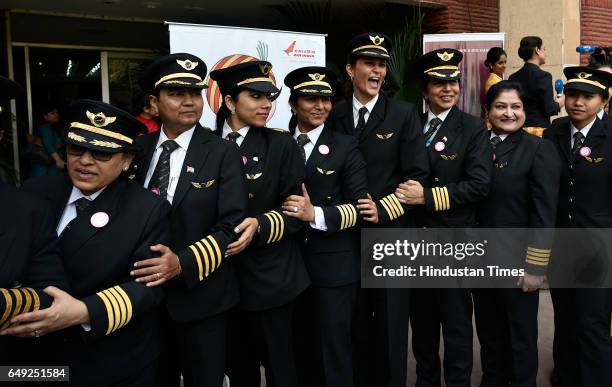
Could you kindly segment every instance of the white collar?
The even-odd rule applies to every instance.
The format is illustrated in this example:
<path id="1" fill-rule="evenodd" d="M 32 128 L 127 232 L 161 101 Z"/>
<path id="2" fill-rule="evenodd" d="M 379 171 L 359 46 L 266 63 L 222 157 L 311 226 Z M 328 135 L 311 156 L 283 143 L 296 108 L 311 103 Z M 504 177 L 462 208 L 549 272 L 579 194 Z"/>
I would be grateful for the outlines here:
<path id="1" fill-rule="evenodd" d="M 597 119 L 597 117 L 595 117 L 592 121 L 583 128 L 579 130 L 570 121 L 571 129 L 571 137 L 573 138 L 574 135 L 579 131 L 583 134 L 585 138 L 586 138 L 590 130 Z"/>
<path id="2" fill-rule="evenodd" d="M 193 135 L 195 128 L 195 124 L 192 128 L 182 133 L 173 140 L 183 149 L 187 151 L 190 142 Z M 160 131 L 160 135 L 157 144 L 156 149 L 160 147 L 162 143 L 169 139 L 166 135 L 162 124 L 162 127 Z"/>
<path id="3" fill-rule="evenodd" d="M 428 123 L 434 118 L 436 117 L 440 119 L 443 123 L 452 109 L 453 108 L 449 109 L 448 109 L 442 112 L 438 115 L 437 116 L 430 110 L 429 109 L 428 114 L 427 123 Z"/>
<path id="4" fill-rule="evenodd" d="M 90 195 L 86 195 L 79 190 L 79 189 L 74 186 L 73 187 L 68 201 L 68 205 L 72 204 L 81 198 L 85 198 L 91 201 L 95 200 L 102 192 L 106 187 L 106 186 L 102 188 L 96 192 Z"/>
<path id="5" fill-rule="evenodd" d="M 490 139 L 491 139 L 496 136 L 500 138 L 503 141 L 508 137 L 509 133 L 505 133 L 497 135 L 491 129 L 490 134 Z M 521 130 L 520 128 L 519 130 Z"/>
<path id="6" fill-rule="evenodd" d="M 229 133 L 233 131 L 226 120 L 224 123 L 222 130 L 222 138 L 225 139 Z M 237 131 L 243 138 L 245 138 L 250 128 L 250 126 L 248 125 L 241 128 Z"/>
<path id="7" fill-rule="evenodd" d="M 293 135 L 296 142 L 298 137 L 301 134 L 306 134 L 310 140 L 313 146 L 317 143 L 318 139 L 320 136 L 324 127 L 324 123 L 316 128 L 306 133 L 301 133 L 297 127 Z"/>
<path id="8" fill-rule="evenodd" d="M 365 105 L 358 101 L 354 94 L 353 95 L 353 111 L 358 112 L 361 107 L 365 107 L 368 111 L 368 113 L 371 113 L 379 97 L 379 94 L 378 94 L 365 104 Z"/>
<path id="9" fill-rule="evenodd" d="M 602 120 L 605 113 L 604 109 L 602 108 L 597 114 L 598 118 L 601 120 Z"/>

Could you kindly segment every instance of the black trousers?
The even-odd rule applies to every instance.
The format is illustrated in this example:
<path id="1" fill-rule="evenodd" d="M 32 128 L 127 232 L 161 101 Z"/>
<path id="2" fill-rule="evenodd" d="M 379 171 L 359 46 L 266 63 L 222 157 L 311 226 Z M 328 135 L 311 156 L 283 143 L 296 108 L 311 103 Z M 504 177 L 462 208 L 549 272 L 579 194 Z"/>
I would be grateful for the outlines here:
<path id="1" fill-rule="evenodd" d="M 406 387 L 409 313 L 410 307 L 410 289 L 360 289 L 357 298 L 357 310 L 353 333 L 355 381 L 355 385 L 359 387 Z"/>
<path id="2" fill-rule="evenodd" d="M 180 350 L 178 354 L 185 387 L 218 387 L 222 385 L 225 372 L 226 356 L 227 313 L 220 314 L 197 321 L 182 323 L 175 323 L 175 330 Z"/>
<path id="3" fill-rule="evenodd" d="M 293 314 L 294 304 L 292 302 L 285 305 L 261 311 L 249 312 L 237 310 L 233 310 L 230 317 L 228 360 L 227 372 L 232 386 L 243 387 L 260 387 L 260 364 L 264 364 L 266 375 L 266 385 L 270 387 L 297 387 L 297 378 L 293 345 Z"/>
<path id="4" fill-rule="evenodd" d="M 441 387 L 441 378 L 439 352 L 440 344 L 440 324 L 442 328 L 442 334 L 444 342 L 444 377 L 447 387 L 470 387 L 473 358 L 472 298 L 469 289 L 412 289 L 412 295 L 410 319 L 412 330 L 412 344 L 416 362 L 417 379 L 416 387 Z"/>
<path id="5" fill-rule="evenodd" d="M 161 317 L 162 348 L 156 380 L 155 387 L 179 387 L 181 378 L 181 357 L 176 355 L 180 353 L 180 349 L 176 330 L 174 327 L 175 323 L 170 316 L 166 308 L 162 308 Z"/>
<path id="6" fill-rule="evenodd" d="M 483 375 L 480 387 L 499 387 L 503 386 L 524 387 L 536 387 L 538 367 L 538 320 L 539 292 L 524 293 L 521 289 L 512 289 L 473 289 L 475 315 L 477 331 L 481 347 L 481 360 Z"/>
<path id="7" fill-rule="evenodd" d="M 352 323 L 354 319 L 357 293 L 359 289 L 359 283 L 335 287 L 312 287 L 301 296 L 295 314 L 296 360 L 300 387 L 354 387 L 354 381 L 352 331 Z"/>
<path id="8" fill-rule="evenodd" d="M 612 352 L 611 321 L 612 289 L 551 289 L 554 310 L 555 330 L 553 350 L 553 355 L 555 367 L 555 378 L 559 387 L 601 387 L 610 386 L 612 379 Z"/>

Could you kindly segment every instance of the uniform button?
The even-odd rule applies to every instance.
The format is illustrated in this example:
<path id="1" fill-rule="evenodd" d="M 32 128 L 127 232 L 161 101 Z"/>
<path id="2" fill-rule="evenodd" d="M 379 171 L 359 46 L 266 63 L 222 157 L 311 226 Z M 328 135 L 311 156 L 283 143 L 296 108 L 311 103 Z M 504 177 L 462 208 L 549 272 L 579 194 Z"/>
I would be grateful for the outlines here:
<path id="1" fill-rule="evenodd" d="M 570 169 L 573 169 L 573 165 L 571 163 L 569 166 Z"/>
<path id="2" fill-rule="evenodd" d="M 573 202 L 573 198 L 569 198 L 569 202 L 572 203 Z"/>
<path id="3" fill-rule="evenodd" d="M 439 182 L 439 178 L 435 177 L 434 180 L 435 182 Z"/>
<path id="4" fill-rule="evenodd" d="M 308 238 L 305 238 L 304 241 L 305 244 L 309 243 L 308 242 Z"/>
<path id="5" fill-rule="evenodd" d="M 21 282 L 16 280 L 17 281 L 13 281 L 13 283 L 12 287 L 15 288 L 20 288 L 22 287 L 22 283 Z"/>
<path id="6" fill-rule="evenodd" d="M 570 186 L 573 186 L 574 184 L 573 180 L 572 182 L 571 180 L 569 183 Z"/>
<path id="7" fill-rule="evenodd" d="M 570 215 L 568 215 L 569 220 L 573 220 L 572 219 L 571 213 Z"/>

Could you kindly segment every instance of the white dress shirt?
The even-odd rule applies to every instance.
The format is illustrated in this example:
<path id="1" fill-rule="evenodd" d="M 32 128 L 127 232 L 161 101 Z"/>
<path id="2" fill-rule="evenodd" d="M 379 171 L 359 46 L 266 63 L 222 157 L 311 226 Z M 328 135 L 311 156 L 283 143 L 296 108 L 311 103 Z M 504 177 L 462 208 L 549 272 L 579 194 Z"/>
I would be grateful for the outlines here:
<path id="1" fill-rule="evenodd" d="M 95 200 L 106 187 L 104 187 L 98 191 L 90 195 L 86 195 L 82 193 L 79 189 L 73 186 L 70 197 L 69 198 L 56 230 L 58 236 L 62 233 L 68 224 L 77 216 L 77 212 L 75 203 L 79 198 L 85 198 L 91 201 Z"/>
<path id="2" fill-rule="evenodd" d="M 195 126 L 194 127 L 182 133 L 173 140 L 180 146 L 172 152 L 170 156 L 170 175 L 166 198 L 172 205 L 173 198 L 182 169 L 188 147 L 194 132 Z M 169 139 L 166 135 L 162 126 L 157 144 L 149 166 L 144 185 L 145 188 L 147 188 L 161 154 L 163 150 L 162 143 Z"/>
<path id="3" fill-rule="evenodd" d="M 603 108 L 597 113 L 597 117 L 601 120 L 603 119 L 605 112 Z"/>
<path id="4" fill-rule="evenodd" d="M 310 142 L 305 145 L 304 146 L 306 157 L 306 161 L 308 160 L 314 149 L 314 147 L 320 136 L 324 127 L 324 123 L 318 127 L 304 134 L 308 136 Z M 326 231 L 327 229 L 324 213 L 321 207 L 314 206 L 315 220 L 310 222 L 309 223 L 312 228 L 317 229 L 322 231 Z M 293 136 L 296 141 L 299 135 L 302 134 L 299 129 L 296 129 Z"/>
<path id="5" fill-rule="evenodd" d="M 354 126 L 356 127 L 358 122 L 359 116 L 359 110 L 365 106 L 367 110 L 367 112 L 364 117 L 366 124 L 372 111 L 379 97 L 378 93 L 377 95 L 365 104 L 365 105 L 358 101 L 354 94 L 353 97 L 353 104 L 352 102 L 353 110 Z"/>
<path id="6" fill-rule="evenodd" d="M 502 143 L 506 138 L 507 138 L 509 134 L 507 133 L 500 134 L 498 135 L 491 131 L 490 134 L 490 139 L 491 139 L 496 136 L 500 138 Z"/>
<path id="7" fill-rule="evenodd" d="M 250 128 L 250 126 L 246 125 L 248 126 L 243 127 L 237 131 L 240 135 L 241 136 L 236 138 L 236 144 L 240 147 L 246 136 Z M 229 133 L 233 131 L 227 122 L 228 121 L 225 121 L 222 130 L 222 138 L 229 140 L 228 135 Z"/>
<path id="8" fill-rule="evenodd" d="M 595 121 L 596 121 L 596 117 L 595 119 L 583 128 L 579 130 L 570 121 L 571 129 L 571 142 L 570 144 L 571 148 L 569 149 L 573 148 L 574 144 L 574 135 L 579 131 L 583 134 L 585 139 L 586 139 L 587 136 Z"/>

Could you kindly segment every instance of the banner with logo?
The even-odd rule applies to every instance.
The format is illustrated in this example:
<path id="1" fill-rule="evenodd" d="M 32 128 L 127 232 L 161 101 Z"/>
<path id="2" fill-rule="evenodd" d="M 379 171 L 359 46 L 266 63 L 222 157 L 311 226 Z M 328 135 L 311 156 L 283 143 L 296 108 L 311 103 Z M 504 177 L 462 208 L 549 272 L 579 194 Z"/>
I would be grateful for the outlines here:
<path id="1" fill-rule="evenodd" d="M 271 62 L 273 66 L 271 73 L 272 78 L 282 93 L 274 102 L 267 126 L 273 128 L 281 128 L 286 130 L 291 114 L 288 103 L 290 92 L 283 84 L 285 75 L 296 68 L 307 66 L 325 66 L 325 35 L 317 34 L 222 26 L 173 23 L 168 23 L 170 35 L 170 49 L 171 53 L 187 52 L 200 57 L 205 63 L 209 73 L 213 70 L 253 60 L 265 60 Z M 205 104 L 201 124 L 210 128 L 214 127 L 215 115 L 221 103 L 221 96 L 216 83 L 207 76 L 206 83 L 208 88 L 203 91 Z"/>
<path id="2" fill-rule="evenodd" d="M 493 47 L 504 47 L 505 33 L 501 32 L 499 33 L 471 33 L 449 34 L 425 34 L 423 37 L 423 52 L 426 53 L 441 48 L 451 48 L 456 49 L 462 52 L 464 56 L 463 60 L 460 65 L 462 73 L 461 86 L 462 84 L 461 96 L 458 106 L 461 110 L 480 117 L 485 103 L 484 86 L 490 73 L 488 68 L 484 64 L 488 50 Z"/>

